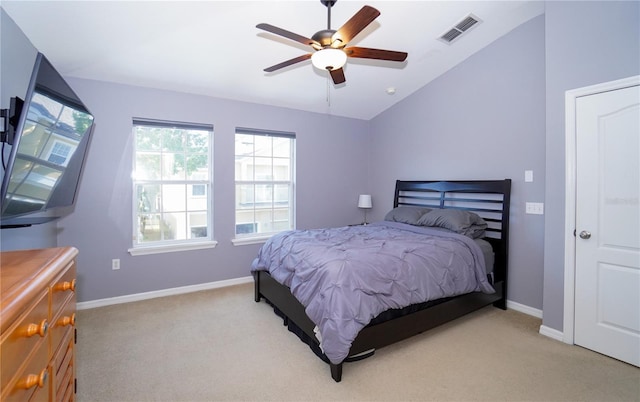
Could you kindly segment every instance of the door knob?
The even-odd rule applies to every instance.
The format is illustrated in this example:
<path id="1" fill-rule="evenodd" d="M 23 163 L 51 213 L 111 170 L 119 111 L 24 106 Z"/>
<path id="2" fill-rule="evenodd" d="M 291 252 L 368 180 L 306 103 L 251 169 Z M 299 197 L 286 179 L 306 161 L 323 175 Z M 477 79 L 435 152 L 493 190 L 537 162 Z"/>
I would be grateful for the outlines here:
<path id="1" fill-rule="evenodd" d="M 588 231 L 582 230 L 579 235 L 581 239 L 589 239 L 591 237 L 591 233 Z"/>

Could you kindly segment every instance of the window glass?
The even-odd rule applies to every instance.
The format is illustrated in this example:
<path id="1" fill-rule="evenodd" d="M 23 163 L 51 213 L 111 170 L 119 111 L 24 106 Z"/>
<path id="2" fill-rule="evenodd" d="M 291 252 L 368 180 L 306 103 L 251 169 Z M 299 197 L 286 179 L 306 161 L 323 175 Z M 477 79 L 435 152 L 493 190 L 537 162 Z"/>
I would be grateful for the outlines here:
<path id="1" fill-rule="evenodd" d="M 243 237 L 260 236 L 294 228 L 294 186 L 293 179 L 295 135 L 291 133 L 278 133 L 249 129 L 236 129 L 235 144 L 235 154 L 236 238 Z"/>
<path id="2" fill-rule="evenodd" d="M 211 157 L 210 144 L 214 127 L 168 122 L 134 120 L 134 236 L 134 246 L 206 240 L 212 240 Z"/>

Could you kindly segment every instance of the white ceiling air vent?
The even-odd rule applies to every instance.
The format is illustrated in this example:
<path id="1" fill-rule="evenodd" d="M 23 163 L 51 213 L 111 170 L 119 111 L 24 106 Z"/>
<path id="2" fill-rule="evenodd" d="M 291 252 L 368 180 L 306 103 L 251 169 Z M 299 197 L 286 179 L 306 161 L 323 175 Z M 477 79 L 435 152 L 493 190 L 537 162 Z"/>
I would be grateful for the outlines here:
<path id="1" fill-rule="evenodd" d="M 470 14 L 465 17 L 452 28 L 440 36 L 438 39 L 448 44 L 450 44 L 455 40 L 461 36 L 482 21 L 476 16 L 472 14 Z"/>

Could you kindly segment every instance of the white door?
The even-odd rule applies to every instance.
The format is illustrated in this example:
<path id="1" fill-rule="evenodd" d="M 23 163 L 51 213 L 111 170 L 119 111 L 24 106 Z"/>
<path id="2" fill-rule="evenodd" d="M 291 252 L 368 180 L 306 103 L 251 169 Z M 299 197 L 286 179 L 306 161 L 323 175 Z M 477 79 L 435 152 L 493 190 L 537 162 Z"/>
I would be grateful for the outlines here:
<path id="1" fill-rule="evenodd" d="M 574 343 L 640 367 L 640 140 L 640 85 L 581 97 L 576 100 L 576 173 L 576 223 L 575 312 Z"/>

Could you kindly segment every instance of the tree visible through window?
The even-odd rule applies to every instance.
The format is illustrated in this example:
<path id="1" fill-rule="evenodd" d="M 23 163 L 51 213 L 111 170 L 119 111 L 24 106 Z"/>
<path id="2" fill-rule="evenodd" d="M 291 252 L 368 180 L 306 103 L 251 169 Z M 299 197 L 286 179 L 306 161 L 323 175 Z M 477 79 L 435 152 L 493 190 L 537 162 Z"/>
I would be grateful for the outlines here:
<path id="1" fill-rule="evenodd" d="M 278 232 L 294 228 L 294 183 L 293 179 L 295 134 L 242 128 L 237 128 L 235 136 L 235 183 L 236 237 L 248 237 Z"/>
<path id="2" fill-rule="evenodd" d="M 134 246 L 169 243 L 208 240 L 212 239 L 211 212 L 211 157 L 210 146 L 212 139 L 213 126 L 134 119 Z"/>

